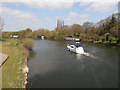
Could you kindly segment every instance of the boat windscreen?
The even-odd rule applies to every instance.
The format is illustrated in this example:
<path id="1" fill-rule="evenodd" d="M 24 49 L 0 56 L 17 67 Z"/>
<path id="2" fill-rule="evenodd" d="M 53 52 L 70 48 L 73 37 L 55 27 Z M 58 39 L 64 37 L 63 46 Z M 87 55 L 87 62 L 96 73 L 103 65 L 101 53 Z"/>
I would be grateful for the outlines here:
<path id="1" fill-rule="evenodd" d="M 75 46 L 80 47 L 83 45 L 79 43 L 76 43 Z"/>

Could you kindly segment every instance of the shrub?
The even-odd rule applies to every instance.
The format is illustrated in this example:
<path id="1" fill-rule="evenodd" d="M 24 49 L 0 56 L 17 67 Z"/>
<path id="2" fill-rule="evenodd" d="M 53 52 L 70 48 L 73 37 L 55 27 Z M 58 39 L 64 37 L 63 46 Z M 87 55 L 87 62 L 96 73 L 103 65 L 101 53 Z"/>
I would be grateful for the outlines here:
<path id="1" fill-rule="evenodd" d="M 22 41 L 23 47 L 27 48 L 28 50 L 32 50 L 34 44 L 34 40 L 32 39 L 23 39 Z"/>
<path id="2" fill-rule="evenodd" d="M 120 40 L 117 40 L 117 43 L 120 43 Z"/>
<path id="3" fill-rule="evenodd" d="M 111 44 L 112 39 L 108 40 L 110 41 Z"/>
<path id="4" fill-rule="evenodd" d="M 104 40 L 106 39 L 102 38 L 102 42 L 106 41 Z"/>

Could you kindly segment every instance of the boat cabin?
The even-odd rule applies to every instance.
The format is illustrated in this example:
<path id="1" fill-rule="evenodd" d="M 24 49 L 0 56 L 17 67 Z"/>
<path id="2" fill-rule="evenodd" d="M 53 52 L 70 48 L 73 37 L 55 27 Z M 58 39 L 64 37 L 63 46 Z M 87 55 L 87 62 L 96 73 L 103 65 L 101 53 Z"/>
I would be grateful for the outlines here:
<path id="1" fill-rule="evenodd" d="M 78 47 L 82 47 L 82 44 L 78 43 L 75 43 L 75 46 Z"/>

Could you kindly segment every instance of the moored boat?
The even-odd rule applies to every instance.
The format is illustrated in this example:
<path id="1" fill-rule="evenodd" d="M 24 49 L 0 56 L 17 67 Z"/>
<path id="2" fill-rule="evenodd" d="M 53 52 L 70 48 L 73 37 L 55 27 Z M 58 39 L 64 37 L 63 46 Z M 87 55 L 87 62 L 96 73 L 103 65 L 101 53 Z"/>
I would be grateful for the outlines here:
<path id="1" fill-rule="evenodd" d="M 80 39 L 78 38 L 72 38 L 68 37 L 64 39 L 67 41 L 80 41 Z"/>

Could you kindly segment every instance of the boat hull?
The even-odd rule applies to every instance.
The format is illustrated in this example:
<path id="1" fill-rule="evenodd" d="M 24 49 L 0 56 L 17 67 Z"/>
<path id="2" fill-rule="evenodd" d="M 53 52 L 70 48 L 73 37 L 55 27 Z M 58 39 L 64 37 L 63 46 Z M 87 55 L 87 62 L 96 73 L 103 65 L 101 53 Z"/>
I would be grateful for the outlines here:
<path id="1" fill-rule="evenodd" d="M 84 53 L 84 51 L 83 47 L 76 47 L 73 45 L 68 45 L 67 48 L 69 51 L 79 54 L 80 53 Z"/>
<path id="2" fill-rule="evenodd" d="M 76 49 L 76 52 L 77 54 L 82 53 L 80 54 L 84 53 L 84 51 L 83 47 L 80 47 Z"/>

